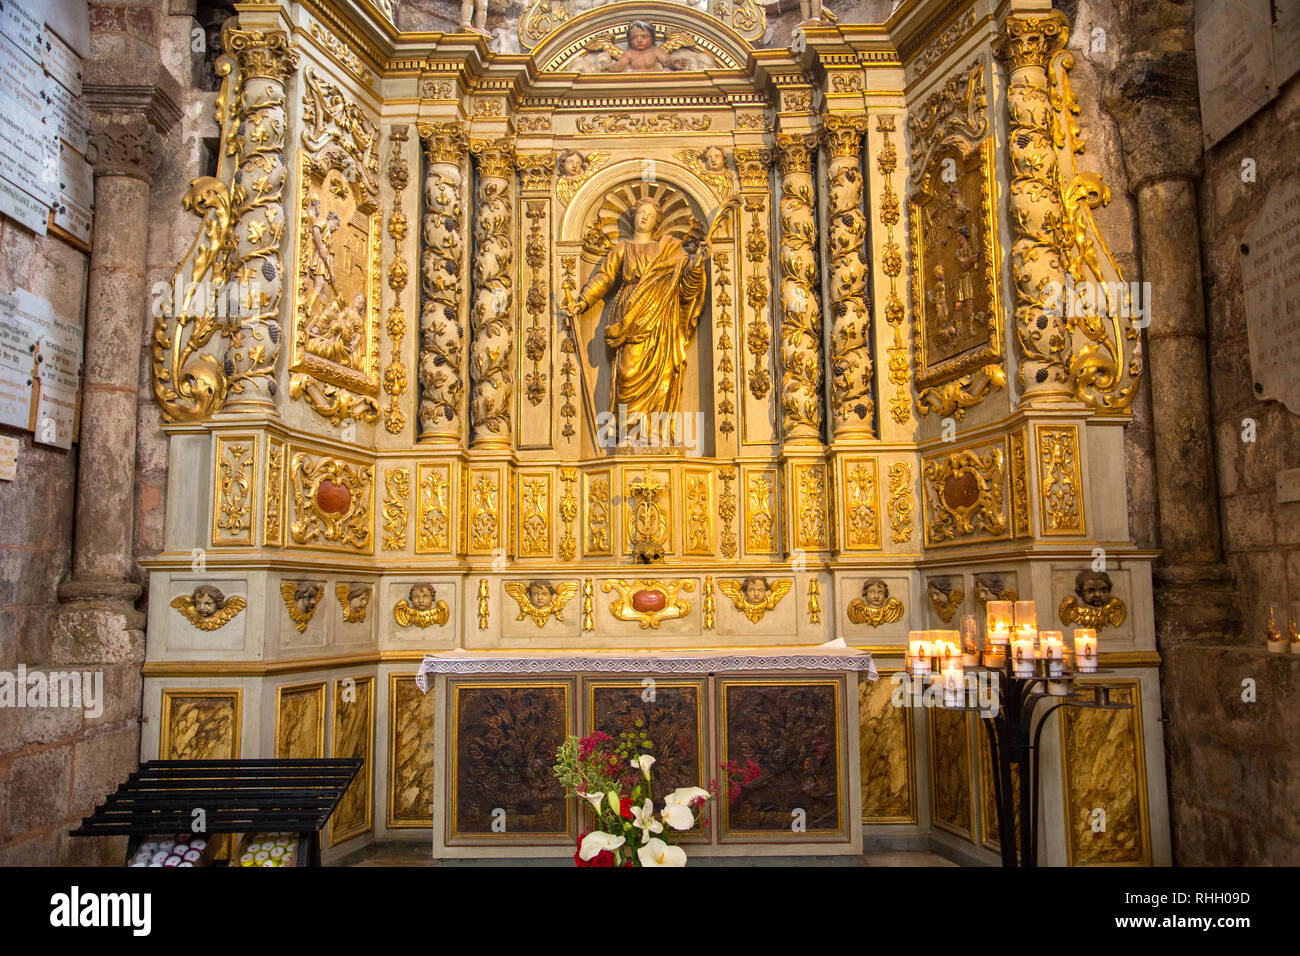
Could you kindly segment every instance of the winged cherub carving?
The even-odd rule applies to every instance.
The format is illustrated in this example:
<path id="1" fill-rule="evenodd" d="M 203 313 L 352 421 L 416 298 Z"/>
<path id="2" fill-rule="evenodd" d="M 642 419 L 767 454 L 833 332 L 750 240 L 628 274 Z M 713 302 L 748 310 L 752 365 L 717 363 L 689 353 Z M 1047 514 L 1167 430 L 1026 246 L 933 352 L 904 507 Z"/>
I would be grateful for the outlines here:
<path id="1" fill-rule="evenodd" d="M 515 620 L 522 620 L 530 615 L 535 623 L 540 629 L 552 615 L 559 621 L 563 621 L 562 610 L 577 592 L 579 585 L 575 582 L 563 582 L 556 584 L 541 579 L 528 582 L 504 582 L 505 591 L 519 604 L 520 612 Z"/>
<path id="2" fill-rule="evenodd" d="M 793 580 L 779 580 L 769 583 L 765 577 L 751 576 L 742 580 L 730 579 L 719 579 L 718 587 L 751 622 L 758 623 L 768 611 L 774 610 L 781 600 L 792 588 Z"/>
<path id="3" fill-rule="evenodd" d="M 197 586 L 190 595 L 181 595 L 171 600 L 171 606 L 176 609 L 195 627 L 204 631 L 211 631 L 221 628 L 247 606 L 246 598 L 235 594 L 227 598 L 219 588 L 207 584 Z"/>
<path id="4" fill-rule="evenodd" d="M 280 588 L 288 614 L 299 632 L 304 632 L 314 613 L 325 588 L 322 584 L 311 582 L 282 581 Z"/>

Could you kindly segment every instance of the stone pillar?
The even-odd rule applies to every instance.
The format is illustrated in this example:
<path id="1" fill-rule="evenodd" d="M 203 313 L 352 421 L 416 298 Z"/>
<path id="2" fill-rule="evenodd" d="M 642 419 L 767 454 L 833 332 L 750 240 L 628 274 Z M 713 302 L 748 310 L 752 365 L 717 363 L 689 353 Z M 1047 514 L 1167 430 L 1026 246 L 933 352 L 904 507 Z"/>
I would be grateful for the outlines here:
<path id="1" fill-rule="evenodd" d="M 1006 97 L 1009 117 L 1008 144 L 1011 172 L 1008 209 L 1013 238 L 1012 267 L 1016 290 L 1015 321 L 1020 350 L 1019 379 L 1022 406 L 1070 400 L 1065 364 L 1070 351 L 1070 334 L 1063 315 L 1050 315 L 1044 307 L 1047 290 L 1053 282 L 1064 289 L 1065 273 L 1058 251 L 1057 233 L 1064 218 L 1057 187 L 1058 165 L 1051 129 L 1053 110 L 1048 90 L 1047 69 L 1053 56 L 1065 46 L 1070 28 L 1064 13 L 1053 11 L 1044 15 L 1012 15 L 1005 21 L 996 53 L 1011 70 Z"/>
<path id="2" fill-rule="evenodd" d="M 514 140 L 508 137 L 497 140 L 472 140 L 471 151 L 477 162 L 479 175 L 475 201 L 475 246 L 470 357 L 472 446 L 509 448 L 512 444 L 513 360 L 513 263 L 511 183 L 514 177 Z"/>
<path id="3" fill-rule="evenodd" d="M 779 209 L 780 227 L 779 250 L 781 326 L 780 354 L 782 361 L 781 417 L 782 438 L 786 444 L 820 443 L 823 418 L 822 313 L 819 292 L 817 230 L 813 162 L 818 138 L 816 134 L 779 134 L 777 142 L 777 158 L 782 176 Z"/>
<path id="4" fill-rule="evenodd" d="M 422 196 L 419 369 L 419 440 L 459 444 L 466 432 L 464 417 L 464 331 L 461 313 L 462 293 L 462 265 L 465 248 L 462 162 L 469 142 L 460 123 L 419 125 L 419 134 L 425 148 L 426 166 Z"/>
<path id="5" fill-rule="evenodd" d="M 866 218 L 862 208 L 864 183 L 861 168 L 861 145 L 867 129 L 867 116 L 860 114 L 833 114 L 825 117 L 824 128 L 829 161 L 828 178 L 829 206 L 827 236 L 830 308 L 832 323 L 830 346 L 832 438 L 874 438 L 873 364 L 871 358 L 870 318 L 866 298 L 868 259 Z"/>
<path id="6" fill-rule="evenodd" d="M 283 192 L 287 178 L 285 84 L 296 68 L 299 55 L 290 45 L 287 33 L 279 31 L 241 30 L 228 26 L 223 31 L 223 49 L 238 62 L 240 80 L 237 101 L 229 105 L 240 122 L 230 144 L 236 151 L 234 227 L 238 261 L 242 263 L 240 280 L 256 278 L 249 300 L 241 304 L 240 334 L 231 338 L 223 363 L 230 394 L 224 411 L 234 414 L 255 414 L 275 410 L 276 369 L 282 335 L 279 314 L 285 267 L 279 250 L 287 234 Z"/>

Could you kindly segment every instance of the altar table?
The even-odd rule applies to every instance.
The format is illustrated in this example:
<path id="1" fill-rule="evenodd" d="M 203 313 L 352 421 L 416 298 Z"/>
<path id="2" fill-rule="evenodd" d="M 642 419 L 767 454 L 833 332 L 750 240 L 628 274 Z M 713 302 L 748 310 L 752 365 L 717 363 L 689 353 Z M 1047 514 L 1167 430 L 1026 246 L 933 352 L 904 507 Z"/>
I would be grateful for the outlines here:
<path id="1" fill-rule="evenodd" d="M 552 771 L 555 751 L 569 734 L 644 732 L 652 743 L 654 792 L 658 798 L 680 786 L 702 786 L 717 794 L 703 823 L 680 840 L 690 856 L 815 855 L 860 854 L 862 844 L 857 681 L 878 677 L 870 654 L 837 644 L 814 647 L 628 652 L 453 651 L 424 657 L 417 681 L 423 691 L 437 694 L 434 775 L 433 856 L 438 857 L 567 857 L 573 854 L 580 831 L 592 828 L 591 811 L 585 802 L 565 797 Z M 721 764 L 751 760 L 759 766 L 759 778 L 728 802 Z"/>

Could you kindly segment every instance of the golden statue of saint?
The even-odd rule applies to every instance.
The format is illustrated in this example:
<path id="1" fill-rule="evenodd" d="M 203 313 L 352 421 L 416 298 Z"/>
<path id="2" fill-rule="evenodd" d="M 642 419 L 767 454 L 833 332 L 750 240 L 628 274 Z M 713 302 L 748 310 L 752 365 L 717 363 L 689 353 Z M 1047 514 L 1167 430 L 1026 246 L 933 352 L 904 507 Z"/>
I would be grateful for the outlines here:
<path id="1" fill-rule="evenodd" d="M 579 314 L 601 302 L 612 290 L 614 295 L 605 341 L 616 353 L 610 399 L 612 412 L 618 414 L 621 404 L 629 417 L 638 413 L 679 412 L 688 348 L 693 340 L 707 290 L 706 264 L 709 247 L 696 225 L 681 241 L 670 235 L 654 236 L 663 215 L 657 203 L 648 197 L 640 200 L 632 210 L 633 238 L 618 241 L 605 255 L 572 305 L 572 314 Z"/>

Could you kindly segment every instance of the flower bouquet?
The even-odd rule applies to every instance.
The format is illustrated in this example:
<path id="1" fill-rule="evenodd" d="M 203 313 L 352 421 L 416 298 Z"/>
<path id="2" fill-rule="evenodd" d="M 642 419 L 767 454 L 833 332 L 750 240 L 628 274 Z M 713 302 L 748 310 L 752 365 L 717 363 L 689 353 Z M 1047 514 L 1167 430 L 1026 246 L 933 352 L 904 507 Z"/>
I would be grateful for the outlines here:
<path id="1" fill-rule="evenodd" d="M 592 805 L 596 816 L 596 829 L 581 835 L 574 859 L 578 866 L 612 867 L 623 866 L 686 866 L 686 852 L 674 843 L 677 833 L 692 829 L 701 818 L 712 793 L 700 787 L 681 787 L 666 795 L 660 808 L 655 810 L 651 770 L 656 758 L 646 752 L 653 748 L 639 720 L 634 731 L 623 733 L 618 741 L 599 731 L 582 738 L 570 736 L 558 751 L 554 770 L 568 796 L 585 799 Z M 750 766 L 742 773 L 724 764 L 731 796 L 758 776 L 757 766 Z"/>

